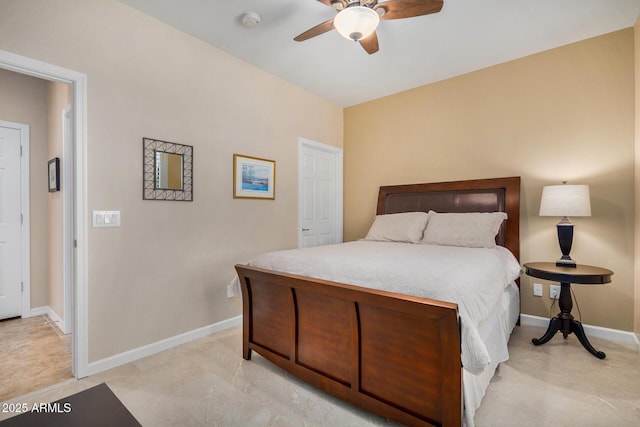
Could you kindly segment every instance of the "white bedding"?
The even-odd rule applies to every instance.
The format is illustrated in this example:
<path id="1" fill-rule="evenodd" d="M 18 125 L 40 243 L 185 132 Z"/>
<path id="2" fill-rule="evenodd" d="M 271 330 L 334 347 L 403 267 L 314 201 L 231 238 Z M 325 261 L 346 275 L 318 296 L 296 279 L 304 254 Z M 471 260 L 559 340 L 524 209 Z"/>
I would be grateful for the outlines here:
<path id="1" fill-rule="evenodd" d="M 458 303 L 461 322 L 462 346 L 462 362 L 465 370 L 475 375 L 481 374 L 491 362 L 491 357 L 478 332 L 478 327 L 494 308 L 505 288 L 520 275 L 521 269 L 517 259 L 506 249 L 499 246 L 492 248 L 472 248 L 361 240 L 353 242 L 309 248 L 270 252 L 254 258 L 248 265 L 272 270 L 422 297 Z"/>
<path id="2" fill-rule="evenodd" d="M 499 301 L 487 318 L 480 323 L 478 330 L 491 358 L 491 362 L 480 375 L 474 375 L 463 369 L 464 421 L 465 427 L 474 427 L 474 415 L 484 396 L 491 380 L 499 364 L 507 360 L 509 356 L 507 345 L 511 334 L 518 320 L 520 312 L 520 305 L 519 290 L 515 282 L 505 289 Z"/>

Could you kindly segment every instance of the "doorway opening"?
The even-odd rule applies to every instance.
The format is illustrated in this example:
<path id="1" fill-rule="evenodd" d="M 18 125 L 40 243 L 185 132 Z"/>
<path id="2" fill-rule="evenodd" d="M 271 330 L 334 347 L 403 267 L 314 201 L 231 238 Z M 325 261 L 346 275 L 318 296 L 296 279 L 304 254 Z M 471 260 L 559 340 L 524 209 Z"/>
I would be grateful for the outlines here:
<path id="1" fill-rule="evenodd" d="M 64 211 L 63 216 L 63 259 L 64 281 L 68 284 L 66 296 L 64 328 L 72 332 L 72 373 L 77 378 L 88 376 L 88 324 L 87 273 L 86 164 L 86 104 L 87 80 L 84 74 L 0 50 L 0 68 L 50 81 L 65 83 L 71 86 L 72 102 L 68 112 L 68 121 L 62 126 L 67 126 L 66 135 L 72 142 L 64 147 L 65 156 L 70 156 L 62 165 L 61 174 L 69 190 L 63 200 Z M 22 310 L 31 311 L 31 303 Z"/>

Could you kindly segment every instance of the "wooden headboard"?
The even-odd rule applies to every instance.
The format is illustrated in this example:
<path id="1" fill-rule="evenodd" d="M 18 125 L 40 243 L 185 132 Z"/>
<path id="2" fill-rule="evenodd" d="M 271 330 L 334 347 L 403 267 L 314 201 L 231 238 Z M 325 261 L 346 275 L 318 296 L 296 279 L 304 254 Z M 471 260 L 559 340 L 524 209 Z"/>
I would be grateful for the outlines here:
<path id="1" fill-rule="evenodd" d="M 520 177 L 500 178 L 417 184 L 386 186 L 380 187 L 377 208 L 377 215 L 383 214 L 432 210 L 438 212 L 491 212 L 502 211 L 507 213 L 508 219 L 502 225 L 496 239 L 496 243 L 507 248 L 519 259 L 520 246 L 519 239 L 520 204 Z"/>

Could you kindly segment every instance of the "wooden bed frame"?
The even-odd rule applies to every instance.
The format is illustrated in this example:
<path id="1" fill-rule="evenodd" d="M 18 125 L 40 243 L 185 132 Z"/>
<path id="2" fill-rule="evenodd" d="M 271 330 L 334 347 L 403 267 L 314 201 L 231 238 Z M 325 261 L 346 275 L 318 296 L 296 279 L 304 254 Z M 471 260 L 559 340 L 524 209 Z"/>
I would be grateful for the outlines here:
<path id="1" fill-rule="evenodd" d="M 327 392 L 367 410 L 406 425 L 461 426 L 463 417 L 462 378 L 460 331 L 457 304 L 404 295 L 240 265 L 236 265 L 241 284 L 243 301 L 243 357 L 249 361 L 252 350 L 305 381 Z M 505 211 L 509 216 L 495 240 L 519 258 L 519 221 L 520 177 L 380 187 L 377 214 L 433 210 L 439 212 L 478 212 Z"/>

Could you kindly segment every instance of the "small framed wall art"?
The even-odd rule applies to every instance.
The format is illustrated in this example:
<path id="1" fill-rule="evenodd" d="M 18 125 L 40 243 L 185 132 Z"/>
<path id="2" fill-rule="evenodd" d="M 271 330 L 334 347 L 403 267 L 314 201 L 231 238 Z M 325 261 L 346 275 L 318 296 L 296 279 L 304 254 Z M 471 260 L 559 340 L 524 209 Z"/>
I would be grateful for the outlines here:
<path id="1" fill-rule="evenodd" d="M 55 192 L 60 191 L 60 158 L 56 157 L 48 161 L 48 192 Z"/>
<path id="2" fill-rule="evenodd" d="M 233 198 L 266 199 L 275 200 L 275 191 L 276 161 L 237 154 L 234 154 L 233 172 L 234 174 L 234 187 Z"/>

